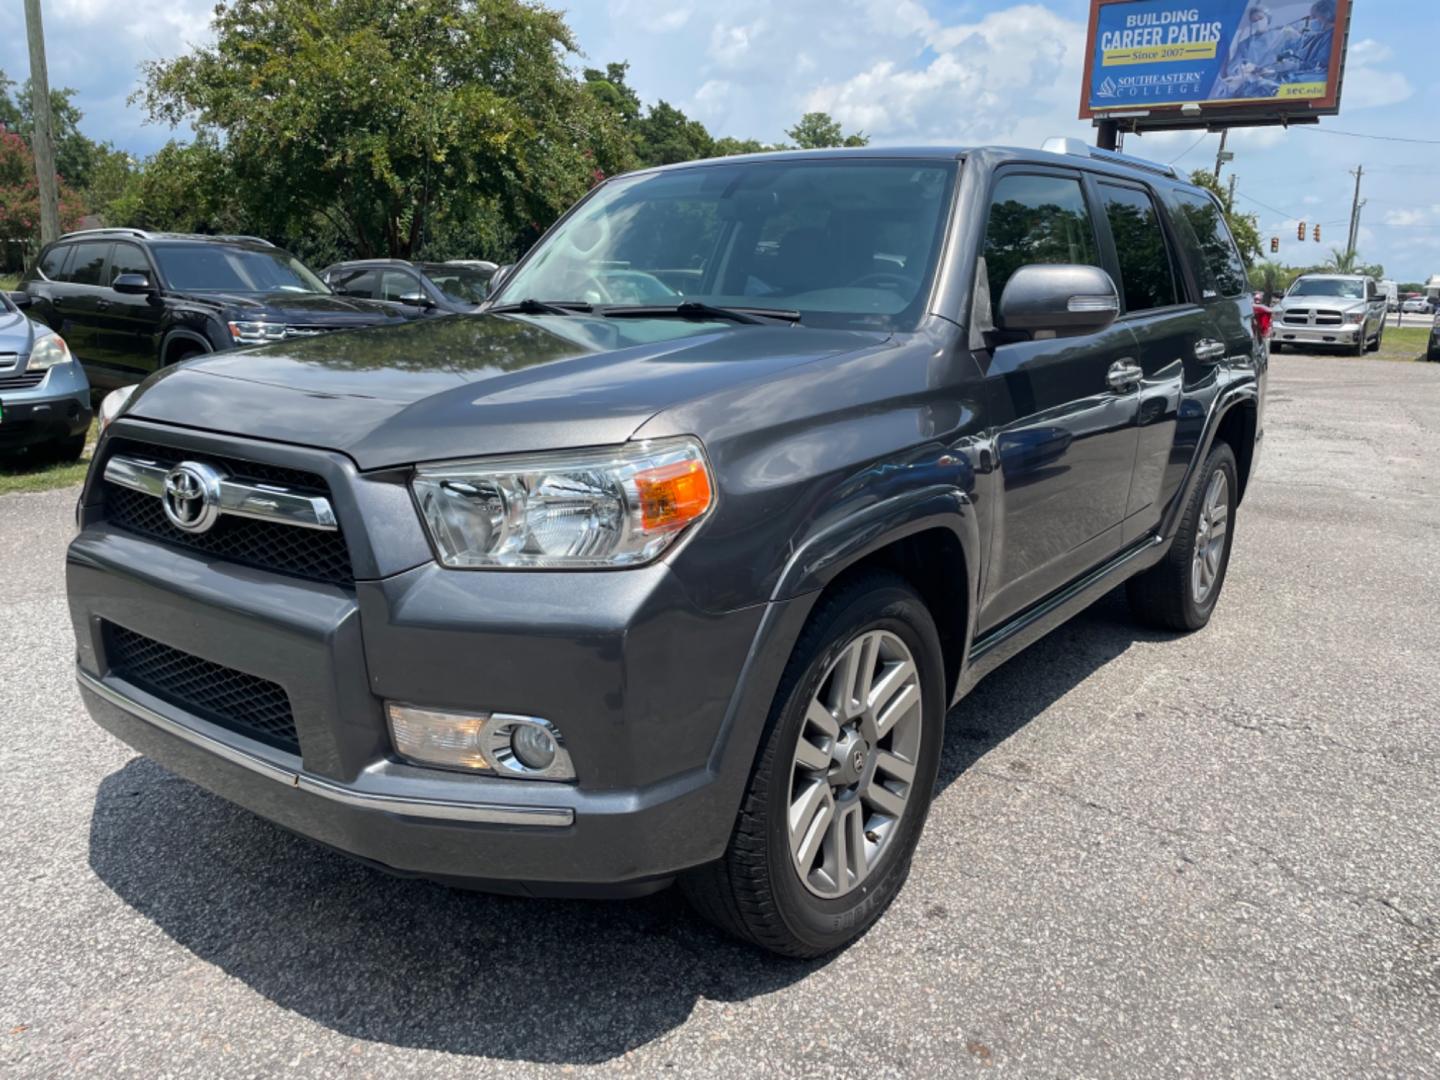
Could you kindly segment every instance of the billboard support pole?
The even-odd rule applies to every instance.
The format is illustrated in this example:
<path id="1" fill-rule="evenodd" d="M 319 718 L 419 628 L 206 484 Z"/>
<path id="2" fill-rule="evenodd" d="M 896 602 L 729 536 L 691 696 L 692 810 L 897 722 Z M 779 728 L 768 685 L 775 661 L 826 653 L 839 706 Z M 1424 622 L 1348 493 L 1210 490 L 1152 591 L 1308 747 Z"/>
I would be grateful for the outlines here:
<path id="1" fill-rule="evenodd" d="M 1097 148 L 1112 151 L 1117 150 L 1118 134 L 1118 122 L 1113 120 L 1102 120 L 1097 123 Z"/>

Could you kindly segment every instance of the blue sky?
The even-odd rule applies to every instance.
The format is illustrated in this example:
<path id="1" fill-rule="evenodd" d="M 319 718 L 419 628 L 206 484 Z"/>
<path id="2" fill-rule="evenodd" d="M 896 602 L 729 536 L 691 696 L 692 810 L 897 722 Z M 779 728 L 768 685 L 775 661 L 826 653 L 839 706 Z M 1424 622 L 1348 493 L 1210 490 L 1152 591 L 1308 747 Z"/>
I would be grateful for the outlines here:
<path id="1" fill-rule="evenodd" d="M 589 65 L 628 59 L 632 83 L 647 102 L 662 97 L 702 120 L 716 133 L 776 141 L 803 111 L 822 108 L 881 144 L 992 142 L 1033 146 L 1052 133 L 1090 138 L 1090 127 L 1076 119 L 1084 46 L 1087 0 L 1017 3 L 1010 0 L 754 0 L 574 0 L 564 7 Z M 1399 138 L 1440 139 L 1440 126 L 1430 122 L 1440 104 L 1440 71 L 1434 61 L 1440 10 L 1420 0 L 1356 0 L 1342 113 L 1314 130 L 1255 129 L 1231 134 L 1242 207 L 1259 213 L 1263 236 L 1280 236 L 1283 261 L 1317 262 L 1331 246 L 1343 245 L 1356 164 L 1366 166 L 1360 255 L 1384 264 L 1389 276 L 1412 281 L 1440 271 L 1440 146 L 1331 135 L 1339 130 Z M 143 155 L 171 136 L 126 104 L 144 60 L 171 56 L 207 39 L 211 0 L 44 0 L 52 85 L 75 87 L 87 134 Z M 1189 169 L 1213 163 L 1218 136 L 1178 133 L 1130 140 L 1126 150 Z M 12 80 L 27 73 L 22 4 L 11 0 L 0 6 L 0 66 Z M 1323 244 L 1295 241 L 1295 223 L 1322 223 Z"/>

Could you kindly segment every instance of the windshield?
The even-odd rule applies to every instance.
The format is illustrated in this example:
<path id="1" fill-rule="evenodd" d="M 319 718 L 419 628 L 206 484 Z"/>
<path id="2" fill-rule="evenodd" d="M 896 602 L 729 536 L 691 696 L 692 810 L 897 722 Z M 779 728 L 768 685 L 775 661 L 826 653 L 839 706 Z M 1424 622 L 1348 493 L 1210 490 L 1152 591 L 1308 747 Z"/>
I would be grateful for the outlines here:
<path id="1" fill-rule="evenodd" d="M 501 303 L 528 299 L 608 305 L 663 305 L 695 302 L 725 307 L 799 310 L 804 326 L 887 328 L 915 321 L 925 304 L 943 236 L 945 217 L 957 167 L 955 162 L 856 161 L 834 158 L 710 165 L 623 178 L 605 185 L 550 234 L 499 288 Z"/>
<path id="2" fill-rule="evenodd" d="M 493 272 L 474 268 L 443 264 L 426 264 L 421 267 L 426 277 L 447 297 L 461 303 L 478 304 L 486 298 Z"/>
<path id="3" fill-rule="evenodd" d="M 1364 283 L 1358 280 L 1335 278 L 1303 278 L 1295 282 L 1287 296 L 1324 296 L 1363 299 L 1365 295 Z"/>
<path id="4" fill-rule="evenodd" d="M 281 250 L 262 250 L 206 244 L 180 245 L 157 245 L 151 248 L 171 289 L 192 292 L 260 293 L 329 293 L 329 289 L 307 268 L 292 256 Z"/>

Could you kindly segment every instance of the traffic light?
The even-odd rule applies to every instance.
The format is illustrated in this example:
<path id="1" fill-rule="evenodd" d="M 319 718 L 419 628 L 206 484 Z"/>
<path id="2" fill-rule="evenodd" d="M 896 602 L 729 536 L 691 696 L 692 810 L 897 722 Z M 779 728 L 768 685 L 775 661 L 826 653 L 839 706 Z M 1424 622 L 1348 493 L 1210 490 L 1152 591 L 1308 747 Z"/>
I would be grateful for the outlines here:
<path id="1" fill-rule="evenodd" d="M 1314 242 L 1319 243 L 1321 240 L 1321 227 L 1319 223 L 1314 226 L 1313 233 Z"/>
<path id="2" fill-rule="evenodd" d="M 1299 221 L 1297 228 L 1297 240 L 1304 242 L 1306 236 L 1306 225 L 1304 221 Z"/>
<path id="3" fill-rule="evenodd" d="M 1272 254 L 1279 252 L 1280 242 L 1278 237 L 1272 237 L 1270 243 L 1270 249 Z"/>

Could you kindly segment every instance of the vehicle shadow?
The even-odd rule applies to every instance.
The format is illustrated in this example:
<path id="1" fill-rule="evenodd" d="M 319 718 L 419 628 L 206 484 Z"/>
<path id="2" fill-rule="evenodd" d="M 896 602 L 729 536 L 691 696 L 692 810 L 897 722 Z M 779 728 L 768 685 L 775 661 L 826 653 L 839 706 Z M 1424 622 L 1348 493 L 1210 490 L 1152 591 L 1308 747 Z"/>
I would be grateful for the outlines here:
<path id="1" fill-rule="evenodd" d="M 140 757 L 101 781 L 91 818 L 90 867 L 118 896 L 180 945 L 280 1006 L 347 1036 L 409 1047 L 540 1063 L 594 1064 L 658 1039 L 686 1021 L 699 1000 L 741 1001 L 795 984 L 828 963 L 785 961 L 732 941 L 691 915 L 676 890 L 630 902 L 551 901 L 490 896 L 382 874 L 252 816 Z M 1110 598 L 996 672 L 952 713 L 941 768 L 941 788 L 1084 678 L 1125 650 L 1139 636 Z"/>

